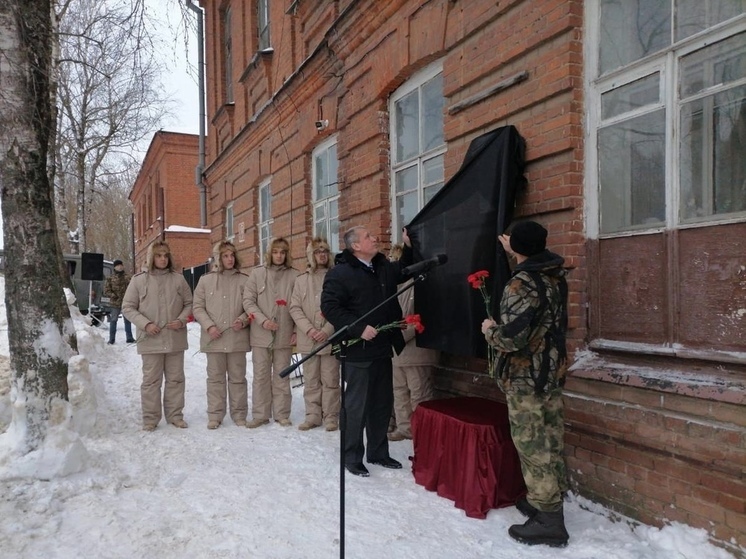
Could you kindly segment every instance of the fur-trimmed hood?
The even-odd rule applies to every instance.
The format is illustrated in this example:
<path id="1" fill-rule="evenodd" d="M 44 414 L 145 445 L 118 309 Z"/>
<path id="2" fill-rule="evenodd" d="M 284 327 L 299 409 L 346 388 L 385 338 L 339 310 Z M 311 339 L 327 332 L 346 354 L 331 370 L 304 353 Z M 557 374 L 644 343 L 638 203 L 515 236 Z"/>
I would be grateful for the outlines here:
<path id="1" fill-rule="evenodd" d="M 146 262 L 146 271 L 151 272 L 155 271 L 154 264 L 154 253 L 166 250 L 168 257 L 168 265 L 166 269 L 169 271 L 174 271 L 174 265 L 172 256 L 169 245 L 164 241 L 156 241 L 148 247 Z"/>
<path id="2" fill-rule="evenodd" d="M 290 253 L 290 244 L 286 239 L 279 237 L 281 238 L 274 238 L 270 243 L 267 251 L 264 256 L 264 265 L 268 270 L 272 265 L 272 250 L 275 248 L 282 248 L 286 250 L 286 257 L 284 267 L 289 268 L 293 268 L 292 257 Z"/>
<path id="3" fill-rule="evenodd" d="M 239 270 L 241 269 L 241 262 L 236 248 L 232 242 L 223 240 L 214 245 L 212 255 L 213 255 L 214 269 L 219 272 L 223 272 L 224 270 L 221 258 L 221 254 L 227 250 L 229 250 L 233 253 L 235 260 L 234 269 Z"/>
<path id="4" fill-rule="evenodd" d="M 331 254 L 329 245 L 325 238 L 321 237 L 314 237 L 307 246 L 306 253 L 309 271 L 316 271 L 317 267 L 314 255 L 314 251 L 320 249 L 324 249 L 329 253 L 328 262 L 326 267 L 327 269 L 332 267 L 334 263 L 332 254 Z"/>

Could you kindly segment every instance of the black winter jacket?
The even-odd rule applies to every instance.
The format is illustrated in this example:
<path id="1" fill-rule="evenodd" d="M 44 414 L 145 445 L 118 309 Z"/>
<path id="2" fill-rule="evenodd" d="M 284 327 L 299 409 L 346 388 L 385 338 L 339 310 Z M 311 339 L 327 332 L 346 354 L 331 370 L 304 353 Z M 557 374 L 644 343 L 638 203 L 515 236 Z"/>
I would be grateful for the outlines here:
<path id="1" fill-rule="evenodd" d="M 396 262 L 391 262 L 380 252 L 373 259 L 372 264 L 375 272 L 370 271 L 359 259 L 346 249 L 335 257 L 335 266 L 326 274 L 321 295 L 321 310 L 324 316 L 337 330 L 352 323 L 386 299 L 397 292 L 397 285 L 405 279 L 400 270 L 412 263 L 412 253 L 410 247 L 405 247 L 400 260 Z M 379 333 L 372 341 L 361 340 L 349 346 L 347 350 L 347 360 L 354 362 L 370 361 L 392 356 L 392 345 L 399 354 L 405 345 L 401 330 L 395 329 Z M 396 297 L 349 330 L 348 335 L 350 339 L 360 338 L 366 326 L 379 327 L 401 319 L 403 313 Z"/>

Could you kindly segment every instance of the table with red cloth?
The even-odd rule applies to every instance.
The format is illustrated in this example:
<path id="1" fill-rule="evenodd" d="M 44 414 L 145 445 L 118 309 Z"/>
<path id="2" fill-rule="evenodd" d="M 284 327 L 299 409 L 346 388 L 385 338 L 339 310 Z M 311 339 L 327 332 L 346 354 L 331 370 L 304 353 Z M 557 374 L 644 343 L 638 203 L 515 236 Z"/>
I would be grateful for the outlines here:
<path id="1" fill-rule="evenodd" d="M 519 457 L 511 439 L 507 406 L 498 402 L 476 397 L 458 397 L 424 402 L 419 404 L 411 419 L 414 453 L 412 468 L 416 483 L 441 496 L 454 501 L 456 507 L 463 509 L 468 517 L 484 519 L 490 509 L 513 505 L 518 499 L 526 494 L 526 487 L 521 473 Z"/>

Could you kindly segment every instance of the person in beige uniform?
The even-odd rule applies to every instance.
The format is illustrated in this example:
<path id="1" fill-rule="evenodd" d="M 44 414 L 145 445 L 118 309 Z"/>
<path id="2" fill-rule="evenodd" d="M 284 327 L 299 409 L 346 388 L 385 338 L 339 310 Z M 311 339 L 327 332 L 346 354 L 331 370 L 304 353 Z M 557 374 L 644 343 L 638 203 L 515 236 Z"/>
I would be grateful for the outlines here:
<path id="1" fill-rule="evenodd" d="M 147 258 L 147 270 L 134 276 L 127 289 L 122 304 L 122 310 L 125 317 L 136 326 L 138 331 L 137 350 L 141 356 L 143 365 L 143 380 L 141 386 L 141 395 L 143 430 L 154 431 L 164 413 L 167 422 L 179 428 L 184 428 L 188 426 L 183 417 L 185 391 L 184 352 L 188 347 L 186 324 L 192 311 L 192 293 L 182 274 L 174 270 L 169 245 L 163 241 L 156 241 L 149 248 Z M 161 405 L 161 387 L 164 377 L 163 400 Z"/>
<path id="2" fill-rule="evenodd" d="M 403 351 L 392 358 L 393 370 L 394 410 L 396 421 L 396 430 L 387 434 L 389 441 L 399 441 L 412 438 L 410 421 L 413 413 L 419 403 L 432 399 L 434 395 L 432 380 L 432 374 L 435 366 L 439 362 L 440 352 L 436 350 L 417 347 L 416 343 L 414 326 L 410 324 L 403 332 L 406 345 Z M 405 317 L 414 313 L 414 287 L 402 293 L 398 297 L 402 312 Z M 393 245 L 390 252 L 390 259 L 394 261 L 399 259 L 402 251 L 401 245 Z M 400 289 L 414 280 L 410 280 L 399 286 Z"/>
<path id="3" fill-rule="evenodd" d="M 334 328 L 323 316 L 320 310 L 320 299 L 324 278 L 328 270 L 332 265 L 329 246 L 325 239 L 316 236 L 307 247 L 308 271 L 296 278 L 291 299 L 290 313 L 296 325 L 297 349 L 303 354 L 308 354 L 325 341 L 334 333 Z M 324 424 L 327 431 L 334 431 L 338 430 L 340 403 L 340 372 L 339 361 L 331 353 L 331 345 L 328 345 L 303 364 L 305 420 L 298 428 L 302 431 L 313 429 Z"/>
<path id="4" fill-rule="evenodd" d="M 250 342 L 252 349 L 253 377 L 252 388 L 252 419 L 246 427 L 254 428 L 267 424 L 271 417 L 282 426 L 290 426 L 291 392 L 289 377 L 281 378 L 278 374 L 290 364 L 295 338 L 294 324 L 290 315 L 288 306 L 297 272 L 292 266 L 292 260 L 289 251 L 289 244 L 283 237 L 272 240 L 265 258 L 265 265 L 254 268 L 250 275 L 243 303 L 245 313 L 254 315 L 253 325 L 250 329 Z"/>
<path id="5" fill-rule="evenodd" d="M 232 420 L 238 426 L 245 426 L 248 412 L 248 395 L 246 375 L 246 353 L 251 350 L 249 339 L 249 317 L 243 308 L 243 299 L 249 276 L 240 272 L 240 263 L 236 248 L 231 242 L 223 241 L 216 244 L 213 251 L 215 270 L 201 276 L 194 293 L 193 313 L 201 328 L 200 348 L 207 356 L 207 377 L 206 381 L 208 429 L 218 429 L 226 415 L 226 390 Z"/>

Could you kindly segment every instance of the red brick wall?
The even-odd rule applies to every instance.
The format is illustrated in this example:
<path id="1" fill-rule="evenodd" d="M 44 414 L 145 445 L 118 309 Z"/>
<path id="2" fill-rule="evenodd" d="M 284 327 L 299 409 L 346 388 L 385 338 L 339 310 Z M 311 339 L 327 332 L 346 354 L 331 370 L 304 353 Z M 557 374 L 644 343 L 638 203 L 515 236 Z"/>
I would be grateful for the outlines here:
<path id="1" fill-rule="evenodd" d="M 135 219 L 134 235 L 135 247 L 135 269 L 139 271 L 145 265 L 148 247 L 156 240 L 168 241 L 177 267 L 190 267 L 204 263 L 210 254 L 211 241 L 209 233 L 176 233 L 167 231 L 171 225 L 201 229 L 199 189 L 195 184 L 195 168 L 198 162 L 198 137 L 194 135 L 159 131 L 154 136 L 130 195 Z M 150 206 L 149 212 L 144 208 Z"/>
<path id="2" fill-rule="evenodd" d="M 456 172 L 472 139 L 490 130 L 512 123 L 526 140 L 528 189 L 518 197 L 518 216 L 533 216 L 548 226 L 550 247 L 565 257 L 570 268 L 570 349 L 583 350 L 587 343 L 587 243 L 584 231 L 584 171 L 583 4 L 582 0 L 508 1 L 395 0 L 324 3 L 300 1 L 296 14 L 285 14 L 280 3 L 272 3 L 273 54 L 234 53 L 235 105 L 224 107 L 218 38 L 220 1 L 200 0 L 206 11 L 208 118 L 211 123 L 208 138 L 209 223 L 213 242 L 223 235 L 224 206 L 233 200 L 235 223 L 243 222 L 247 232 L 237 245 L 246 267 L 261 263 L 256 251 L 257 185 L 272 177 L 273 234 L 289 238 L 293 257 L 302 261 L 311 228 L 310 157 L 312 149 L 331 134 L 338 134 L 341 228 L 363 223 L 387 243 L 391 221 L 388 100 L 391 93 L 434 60 L 442 60 L 445 98 L 446 180 Z M 658 525 L 675 519 L 706 528 L 715 538 L 744 543 L 744 420 L 733 423 L 733 414 L 743 411 L 743 401 L 725 403 L 693 393 L 682 395 L 686 381 L 665 393 L 664 401 L 676 401 L 681 410 L 659 405 L 661 390 L 651 386 L 627 387 L 624 380 L 572 378 L 566 390 L 568 459 L 575 490 L 640 520 Z M 436 381 L 443 394 L 471 394 L 501 400 L 502 396 L 493 381 L 486 377 L 484 361 L 445 355 Z M 233 45 L 243 45 L 253 31 L 250 0 L 231 0 L 235 11 L 249 14 L 244 21 L 234 18 Z M 508 79 L 525 75 L 525 79 L 458 111 L 457 105 Z M 329 127 L 319 134 L 313 121 L 327 119 Z"/>

